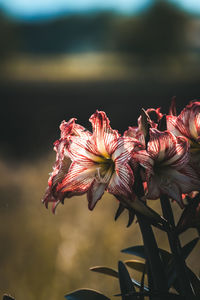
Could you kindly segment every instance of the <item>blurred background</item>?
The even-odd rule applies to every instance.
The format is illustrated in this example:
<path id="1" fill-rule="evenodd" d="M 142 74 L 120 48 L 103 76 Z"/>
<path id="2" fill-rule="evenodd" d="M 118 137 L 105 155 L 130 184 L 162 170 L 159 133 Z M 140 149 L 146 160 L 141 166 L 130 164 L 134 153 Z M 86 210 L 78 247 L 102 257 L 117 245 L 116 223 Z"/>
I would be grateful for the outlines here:
<path id="1" fill-rule="evenodd" d="M 56 216 L 42 206 L 41 201 L 55 158 L 52 145 L 55 140 L 59 138 L 59 125 L 62 120 L 76 117 L 79 123 L 90 129 L 88 118 L 97 109 L 106 111 L 111 121 L 111 126 L 123 133 L 131 124 L 135 126 L 142 107 L 162 107 L 162 112 L 167 112 L 172 97 L 176 95 L 178 110 L 191 100 L 200 98 L 200 2 L 196 0 L 105 0 L 42 0 L 0 0 L 0 95 L 1 101 L 0 134 L 0 244 L 0 293 L 9 292 L 19 300 L 46 300 L 63 299 L 63 295 L 72 290 L 82 287 L 88 287 L 100 290 L 110 296 L 118 292 L 117 282 L 113 279 L 107 278 L 89 271 L 89 267 L 96 265 L 105 265 L 116 268 L 118 259 L 124 260 L 130 258 L 120 253 L 120 249 L 141 243 L 141 238 L 136 223 L 127 229 L 127 217 L 126 213 L 115 224 L 114 215 L 118 205 L 112 196 L 106 194 L 92 213 L 88 211 L 86 196 L 65 200 L 65 206 L 58 207 Z M 197 246 L 188 262 L 199 276 L 200 267 L 195 263 L 199 248 Z M 191 229 L 183 239 L 183 244 L 196 234 Z M 159 236 L 158 243 L 167 250 L 168 248 L 165 238 Z M 153 201 L 149 204 L 159 209 L 157 202 Z M 179 209 L 175 203 L 174 208 L 179 215 Z"/>

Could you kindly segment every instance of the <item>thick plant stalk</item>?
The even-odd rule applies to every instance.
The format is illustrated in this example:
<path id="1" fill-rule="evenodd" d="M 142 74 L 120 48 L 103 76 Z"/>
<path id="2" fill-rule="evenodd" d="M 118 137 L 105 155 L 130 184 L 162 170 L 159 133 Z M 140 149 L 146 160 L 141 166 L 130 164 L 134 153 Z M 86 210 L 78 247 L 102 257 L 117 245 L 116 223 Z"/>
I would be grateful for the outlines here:
<path id="1" fill-rule="evenodd" d="M 167 232 L 170 246 L 172 254 L 173 254 L 175 263 L 176 270 L 179 283 L 181 292 L 181 295 L 186 297 L 186 299 L 190 299 L 190 297 L 194 296 L 193 290 L 188 276 L 187 269 L 184 258 L 182 257 L 180 241 L 174 229 L 175 229 L 175 225 L 173 213 L 169 199 L 167 195 L 161 195 L 160 200 L 164 218 L 168 221 L 169 224 Z"/>
<path id="2" fill-rule="evenodd" d="M 143 239 L 146 256 L 147 260 L 146 260 L 148 268 L 148 279 L 151 286 L 154 290 L 163 292 L 167 292 L 168 290 L 167 282 L 162 261 L 160 255 L 156 240 L 150 223 L 149 222 L 144 216 L 136 211 L 135 211 L 140 228 Z M 137 175 L 135 178 L 133 189 L 138 198 L 139 199 L 144 196 L 144 190 L 142 180 L 140 174 L 140 169 L 137 170 Z M 167 297 L 166 299 L 162 297 L 160 300 L 167 300 Z M 153 296 L 150 300 L 154 300 Z M 155 299 L 158 300 L 158 298 Z"/>
<path id="3" fill-rule="evenodd" d="M 145 250 L 151 274 L 153 278 L 153 288 L 157 291 L 163 292 L 167 292 L 168 291 L 167 282 L 164 270 L 160 256 L 159 251 L 154 235 L 153 231 L 150 224 L 149 223 L 143 216 L 138 213 L 137 214 L 137 219 L 139 224 L 143 239 L 144 245 Z M 166 299 L 164 298 L 162 297 L 162 299 Z"/>

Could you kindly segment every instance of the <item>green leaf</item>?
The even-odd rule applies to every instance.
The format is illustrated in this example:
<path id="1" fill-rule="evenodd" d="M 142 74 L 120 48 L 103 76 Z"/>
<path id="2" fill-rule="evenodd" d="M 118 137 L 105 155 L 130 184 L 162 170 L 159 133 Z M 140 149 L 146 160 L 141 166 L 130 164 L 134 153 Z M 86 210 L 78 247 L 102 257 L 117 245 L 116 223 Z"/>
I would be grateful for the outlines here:
<path id="1" fill-rule="evenodd" d="M 96 290 L 86 289 L 81 289 L 73 292 L 64 296 L 67 300 L 110 300 L 109 298 L 99 292 L 95 291 Z"/>
<path id="2" fill-rule="evenodd" d="M 116 212 L 115 216 L 114 220 L 115 218 L 115 222 L 123 212 L 125 209 L 125 207 L 120 203 L 119 202 L 119 206 Z"/>
<path id="3" fill-rule="evenodd" d="M 199 300 L 199 298 L 195 296 L 191 296 L 190 299 L 187 299 L 183 296 L 172 293 L 167 292 L 161 293 L 163 292 L 155 292 L 151 291 L 153 292 L 131 292 L 132 298 L 130 298 L 130 300 L 133 299 L 140 299 L 139 296 L 152 297 L 150 296 L 154 297 L 156 300 L 159 299 L 164 299 L 162 298 L 169 300 Z M 116 297 L 123 296 L 123 294 L 117 294 Z M 136 297 L 137 298 L 133 298 L 135 295 Z"/>
<path id="4" fill-rule="evenodd" d="M 162 260 L 167 274 L 168 281 L 168 285 L 169 289 L 172 285 L 177 291 L 178 292 L 180 292 L 179 284 L 178 284 L 176 271 L 172 254 L 165 250 L 161 249 L 159 249 Z M 121 250 L 121 252 L 137 256 L 144 259 L 146 258 L 144 248 L 144 246 L 134 246 Z M 182 250 L 182 254 L 184 259 L 186 259 L 194 248 L 197 243 L 199 239 L 200 238 L 195 238 L 190 242 L 183 247 Z M 188 272 L 191 277 L 190 279 L 192 283 L 196 295 L 199 296 L 200 294 L 200 281 L 192 271 L 188 268 Z"/>
<path id="5" fill-rule="evenodd" d="M 133 210 L 129 210 L 129 218 L 127 226 L 127 228 L 131 226 L 130 225 L 133 223 L 135 216 L 135 212 Z"/>
<path id="6" fill-rule="evenodd" d="M 134 246 L 127 248 L 121 250 L 122 253 L 125 253 L 137 256 L 141 258 L 146 259 L 146 255 L 145 253 L 144 246 L 142 245 L 136 245 L 138 246 Z M 171 256 L 171 254 L 165 250 L 159 248 L 159 251 L 162 259 L 164 259 L 164 260 L 168 258 L 168 260 Z"/>
<path id="7" fill-rule="evenodd" d="M 139 246 L 135 246 L 131 247 L 121 250 L 122 253 L 125 253 L 137 256 L 141 258 L 146 259 L 146 255 L 145 253 L 144 246 L 137 245 Z"/>
<path id="8" fill-rule="evenodd" d="M 89 269 L 91 270 L 91 271 L 104 274 L 117 278 L 119 277 L 118 274 L 119 273 L 115 270 L 111 268 L 103 266 L 96 266 Z"/>
<path id="9" fill-rule="evenodd" d="M 194 274 L 190 268 L 187 268 L 190 280 L 194 291 L 196 296 L 198 296 L 200 300 L 200 280 L 195 274 Z"/>
<path id="10" fill-rule="evenodd" d="M 104 274 L 115 278 L 119 278 L 119 275 L 117 271 L 111 268 L 102 266 L 97 266 L 90 268 L 91 271 Z M 136 280 L 132 278 L 131 279 L 131 280 L 135 286 L 140 287 L 141 287 L 141 283 Z M 149 291 L 148 287 L 145 286 L 144 289 L 145 291 Z"/>
<path id="11" fill-rule="evenodd" d="M 141 261 L 137 260 L 127 260 L 123 262 L 129 267 L 135 270 L 143 273 L 145 269 L 145 263 Z"/>
<path id="12" fill-rule="evenodd" d="M 173 258 L 172 254 L 165 250 L 159 248 L 159 250 L 163 264 L 164 268 L 166 271 L 166 273 L 168 281 L 168 287 L 174 286 L 174 287 L 179 293 L 179 286 L 176 279 L 177 275 L 174 267 Z M 143 246 L 137 245 L 139 246 L 135 246 L 131 247 L 121 250 L 121 252 L 137 256 L 141 258 L 146 259 L 145 251 Z"/>
<path id="13" fill-rule="evenodd" d="M 149 288 L 147 291 L 145 288 L 145 284 L 144 283 L 145 279 L 145 275 L 147 270 L 146 266 L 147 267 L 146 263 L 145 262 L 144 268 L 142 274 L 140 285 L 140 289 L 139 290 L 140 292 L 149 291 Z M 142 298 L 139 300 L 145 300 L 145 297 L 143 296 L 139 297 Z M 149 282 L 149 278 L 148 276 L 148 280 Z"/>
<path id="14" fill-rule="evenodd" d="M 140 213 L 140 214 L 145 216 L 145 217 L 149 219 L 153 225 L 156 224 L 166 224 L 166 220 L 156 212 L 145 204 L 144 202 L 140 200 L 136 197 L 134 201 L 129 201 L 128 205 L 136 211 Z"/>
<path id="15" fill-rule="evenodd" d="M 199 238 L 196 238 L 194 239 L 185 245 L 182 249 L 182 254 L 184 259 L 186 259 L 192 251 L 196 245 L 199 240 Z"/>
<path id="16" fill-rule="evenodd" d="M 131 296 L 125 296 L 131 294 L 131 293 L 136 291 L 135 290 L 133 283 L 127 270 L 123 262 L 119 261 L 118 265 L 119 279 L 121 292 L 122 296 L 122 300 L 126 300 L 130 299 L 135 300 L 138 298 Z"/>

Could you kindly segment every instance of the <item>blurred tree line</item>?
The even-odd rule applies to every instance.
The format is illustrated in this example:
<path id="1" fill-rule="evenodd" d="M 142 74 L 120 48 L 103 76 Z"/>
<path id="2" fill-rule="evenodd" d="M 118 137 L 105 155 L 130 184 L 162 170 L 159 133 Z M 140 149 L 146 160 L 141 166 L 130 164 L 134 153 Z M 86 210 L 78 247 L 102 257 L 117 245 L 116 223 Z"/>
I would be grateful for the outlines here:
<path id="1" fill-rule="evenodd" d="M 9 19 L 4 16 L 3 12 L 0 11 L 0 62 L 4 61 L 7 58 L 11 56 L 16 53 L 19 48 L 20 50 L 20 34 L 18 26 L 13 22 Z"/>
<path id="2" fill-rule="evenodd" d="M 164 1 L 155 1 L 154 5 L 140 15 L 127 17 L 108 12 L 84 15 L 78 15 L 68 16 L 49 21 L 29 23 L 15 23 L 7 19 L 1 13 L 0 20 L 0 36 L 1 42 L 0 53 L 1 59 L 5 59 L 6 56 L 9 57 L 11 53 L 18 51 L 35 55 L 67 53 L 77 53 L 91 51 L 118 51 L 123 53 L 136 55 L 146 62 L 152 59 L 159 59 L 166 56 L 183 54 L 186 49 L 186 45 L 185 35 L 188 17 L 175 6 Z"/>

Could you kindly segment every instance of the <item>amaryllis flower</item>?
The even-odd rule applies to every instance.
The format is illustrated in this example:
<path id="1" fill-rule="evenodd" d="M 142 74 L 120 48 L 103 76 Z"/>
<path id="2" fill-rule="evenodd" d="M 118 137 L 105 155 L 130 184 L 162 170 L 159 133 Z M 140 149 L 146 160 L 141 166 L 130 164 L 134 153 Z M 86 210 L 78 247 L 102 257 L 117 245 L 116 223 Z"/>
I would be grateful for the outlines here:
<path id="1" fill-rule="evenodd" d="M 162 193 L 177 201 L 182 207 L 182 193 L 188 193 L 195 190 L 199 190 L 200 186 L 200 181 L 192 167 L 188 164 L 189 160 L 188 148 L 189 146 L 187 139 L 184 137 L 176 137 L 168 131 L 164 131 L 162 132 L 156 129 L 150 128 L 150 139 L 147 146 L 147 150 L 144 150 L 133 152 L 133 158 L 137 160 L 144 169 L 145 177 L 147 184 L 148 191 L 147 196 L 148 199 L 158 199 Z"/>
<path id="2" fill-rule="evenodd" d="M 91 116 L 90 121 L 92 123 L 93 133 L 86 133 L 80 130 L 78 135 L 69 134 L 66 139 L 67 141 L 64 147 L 64 157 L 66 156 L 70 158 L 71 164 L 67 172 L 62 173 L 62 180 L 59 181 L 54 190 L 54 198 L 57 198 L 57 204 L 65 197 L 70 197 L 74 195 L 87 193 L 89 209 L 93 209 L 97 202 L 102 196 L 105 190 L 117 196 L 132 198 L 132 187 L 134 180 L 133 172 L 128 163 L 131 158 L 131 153 L 136 142 L 131 138 L 125 137 L 121 137 L 118 132 L 110 127 L 109 120 L 104 112 L 100 111 L 96 111 L 96 113 Z"/>
<path id="3" fill-rule="evenodd" d="M 178 136 L 182 135 L 188 138 L 189 139 L 191 144 L 199 143 L 200 141 L 200 102 L 192 102 L 184 108 L 178 117 L 174 116 L 167 116 L 167 120 L 168 130 L 172 131 L 176 136 Z"/>
<path id="4" fill-rule="evenodd" d="M 124 136 L 132 137 L 133 138 L 139 141 L 140 145 L 140 148 L 142 145 L 145 149 L 145 137 L 144 132 L 145 130 L 142 118 L 145 113 L 145 121 L 149 123 L 149 127 L 156 128 L 157 128 L 159 121 L 162 119 L 163 115 L 160 111 L 160 108 L 154 109 L 155 108 L 150 108 L 146 110 L 143 110 L 143 116 L 141 114 L 140 117 L 138 119 L 138 126 L 133 127 L 131 126 L 124 132 Z"/>
<path id="5" fill-rule="evenodd" d="M 63 202 L 65 195 L 61 193 L 57 193 L 56 190 L 57 185 L 62 181 L 68 171 L 71 161 L 69 157 L 67 152 L 67 148 L 68 140 L 70 136 L 80 136 L 90 137 L 91 133 L 81 126 L 75 123 L 76 119 L 72 117 L 68 122 L 64 121 L 61 123 L 60 128 L 61 132 L 60 136 L 62 137 L 54 143 L 54 149 L 56 152 L 56 161 L 53 167 L 53 170 L 49 177 L 47 190 L 42 201 L 48 207 L 48 202 L 53 202 L 52 210 L 54 211 L 59 202 Z"/>
<path id="6" fill-rule="evenodd" d="M 200 102 L 191 102 L 190 104 L 185 107 L 182 111 L 179 116 L 167 116 L 167 128 L 177 136 L 181 135 L 186 137 L 189 141 L 190 145 L 191 161 L 192 165 L 198 173 L 200 176 Z"/>

